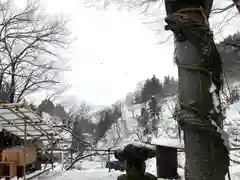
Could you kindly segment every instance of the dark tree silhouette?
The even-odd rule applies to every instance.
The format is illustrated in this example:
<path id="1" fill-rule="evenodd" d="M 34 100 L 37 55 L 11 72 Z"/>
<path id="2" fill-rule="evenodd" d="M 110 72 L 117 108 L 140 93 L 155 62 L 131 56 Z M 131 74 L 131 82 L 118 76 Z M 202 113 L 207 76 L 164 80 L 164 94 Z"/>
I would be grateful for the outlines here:
<path id="1" fill-rule="evenodd" d="M 178 81 L 173 78 L 175 77 L 165 76 L 164 75 L 163 86 L 163 94 L 165 97 L 168 96 L 172 96 L 176 94 L 178 89 Z"/>
<path id="2" fill-rule="evenodd" d="M 223 66 L 224 74 L 228 81 L 230 81 L 229 83 L 233 81 L 239 81 L 240 71 L 240 61 L 239 63 L 240 55 L 240 32 L 237 32 L 236 34 L 230 35 L 223 40 L 223 41 L 218 44 L 218 48 L 220 52 L 221 56 L 223 60 Z"/>
<path id="3" fill-rule="evenodd" d="M 94 138 L 95 136 L 95 142 L 97 142 L 104 137 L 107 131 L 111 128 L 114 123 L 116 123 L 119 118 L 121 118 L 122 114 L 121 110 L 115 105 L 112 106 L 112 107 L 104 109 L 99 112 L 100 116 L 99 122 L 96 124 L 95 129 L 95 133 Z"/>
<path id="4" fill-rule="evenodd" d="M 157 97 L 162 96 L 163 87 L 158 78 L 154 77 L 156 76 L 154 74 L 153 77 L 150 79 L 148 79 L 146 80 L 141 92 L 141 97 L 143 102 L 146 102 L 151 99 L 151 98 L 153 94 L 157 96 Z"/>
<path id="5" fill-rule="evenodd" d="M 50 115 L 51 116 L 59 118 L 63 124 L 66 124 L 66 122 L 69 117 L 69 116 L 65 109 L 62 105 L 58 104 L 55 105 L 51 100 L 52 99 L 44 99 L 40 104 L 36 110 L 36 111 L 40 113 L 44 112 Z"/>

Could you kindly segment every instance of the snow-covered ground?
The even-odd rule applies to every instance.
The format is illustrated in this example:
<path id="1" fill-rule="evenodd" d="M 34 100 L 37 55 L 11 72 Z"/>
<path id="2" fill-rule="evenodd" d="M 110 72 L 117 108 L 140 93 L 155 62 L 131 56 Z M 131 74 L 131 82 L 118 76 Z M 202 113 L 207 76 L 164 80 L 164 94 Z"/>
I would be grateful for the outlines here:
<path id="1" fill-rule="evenodd" d="M 108 169 L 94 169 L 92 170 L 86 170 L 82 171 L 74 170 L 66 172 L 62 172 L 56 173 L 53 175 L 46 175 L 39 178 L 38 180 L 77 180 L 81 179 L 88 180 L 116 180 L 117 178 L 121 173 L 122 172 L 116 171 L 108 172 Z M 235 167 L 230 170 L 231 174 L 231 180 L 239 180 L 240 178 L 240 173 L 238 173 L 240 169 L 240 167 Z M 227 180 L 227 177 L 226 178 Z"/>
<path id="2" fill-rule="evenodd" d="M 39 178 L 39 180 L 81 180 L 79 179 L 86 180 L 116 180 L 117 178 L 121 173 L 122 172 L 116 171 L 108 172 L 108 169 L 92 169 L 88 170 L 81 171 L 77 170 L 74 170 L 66 172 L 57 173 L 53 175 L 46 175 Z"/>
<path id="3" fill-rule="evenodd" d="M 100 166 L 100 161 L 99 163 L 98 161 L 99 165 L 95 165 L 98 163 L 94 162 L 83 162 L 84 165 L 88 164 L 89 169 L 83 170 L 79 170 L 63 171 L 59 168 L 53 172 L 50 172 L 35 179 L 36 180 L 77 180 L 81 179 L 88 180 L 116 180 L 119 175 L 123 173 L 119 171 L 113 171 L 113 169 L 110 173 L 109 170 Z M 240 165 L 236 165 L 238 166 L 231 166 L 230 168 L 231 180 L 240 180 Z M 146 171 L 154 175 L 156 175 L 156 168 L 155 163 L 156 165 L 156 160 L 157 159 L 153 158 L 146 161 L 147 166 L 147 170 Z M 179 168 L 178 170 L 179 174 L 183 176 L 184 171 L 182 170 L 184 169 Z M 226 175 L 226 180 L 227 180 L 227 176 Z"/>
<path id="4" fill-rule="evenodd" d="M 51 172 L 48 174 L 41 176 L 37 179 L 35 180 L 77 180 L 81 179 L 88 180 L 116 180 L 117 178 L 121 173 L 120 171 L 113 171 L 109 172 L 109 170 L 105 168 L 101 168 L 93 169 L 91 168 L 87 170 L 82 170 L 60 171 L 56 171 L 53 173 Z M 230 168 L 231 180 L 239 180 L 240 178 L 240 172 L 239 174 L 240 169 L 240 165 L 237 166 L 231 167 Z M 156 175 L 156 171 L 155 164 L 156 162 L 154 158 L 147 160 L 147 172 Z M 183 169 L 179 168 L 178 170 L 180 175 L 184 176 L 183 175 Z M 226 175 L 226 180 L 227 180 L 227 176 Z"/>

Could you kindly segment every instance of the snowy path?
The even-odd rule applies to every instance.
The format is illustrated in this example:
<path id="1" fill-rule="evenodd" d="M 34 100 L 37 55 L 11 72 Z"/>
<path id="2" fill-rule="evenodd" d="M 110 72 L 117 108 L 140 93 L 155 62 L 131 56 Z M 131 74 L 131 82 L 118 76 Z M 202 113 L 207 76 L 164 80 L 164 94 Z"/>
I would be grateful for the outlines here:
<path id="1" fill-rule="evenodd" d="M 112 180 L 116 180 L 117 178 L 121 173 L 122 172 L 116 171 L 108 172 L 108 169 L 92 169 L 94 170 L 80 171 L 76 170 L 65 172 L 59 172 L 54 175 L 46 175 L 39 178 L 39 180 L 76 180 Z"/>
<path id="2" fill-rule="evenodd" d="M 237 166 L 231 166 L 230 168 L 231 180 L 240 180 L 240 165 L 235 165 Z"/>
<path id="3" fill-rule="evenodd" d="M 108 169 L 104 168 L 99 168 L 99 166 L 92 166 L 93 169 L 83 170 L 61 171 L 61 169 L 56 169 L 55 173 L 51 172 L 47 175 L 44 175 L 35 180 L 83 180 L 116 180 L 117 178 L 121 173 L 120 171 L 113 171 L 109 172 Z M 238 166 L 231 166 L 230 168 L 231 180 L 240 180 L 240 165 L 236 165 Z M 152 174 L 156 174 L 156 168 L 155 164 L 156 164 L 156 163 L 154 158 L 150 159 L 146 162 L 147 166 L 147 167 L 146 171 Z M 183 175 L 183 170 L 179 168 L 179 173 L 182 177 Z M 229 180 L 227 176 L 226 175 L 226 180 Z M 88 163 L 91 164 L 93 163 Z"/>
<path id="4" fill-rule="evenodd" d="M 48 175 L 40 177 L 38 180 L 82 180 L 117 180 L 117 177 L 122 173 L 118 171 L 116 171 L 108 172 L 108 169 L 95 169 L 97 170 L 80 171 L 76 170 L 65 172 L 59 172 L 54 175 Z M 231 174 L 231 180 L 240 180 L 240 174 L 238 173 L 236 173 L 236 171 L 239 172 L 240 165 L 238 168 L 234 168 L 234 170 L 230 170 Z M 228 178 L 226 175 L 226 180 L 228 180 Z"/>

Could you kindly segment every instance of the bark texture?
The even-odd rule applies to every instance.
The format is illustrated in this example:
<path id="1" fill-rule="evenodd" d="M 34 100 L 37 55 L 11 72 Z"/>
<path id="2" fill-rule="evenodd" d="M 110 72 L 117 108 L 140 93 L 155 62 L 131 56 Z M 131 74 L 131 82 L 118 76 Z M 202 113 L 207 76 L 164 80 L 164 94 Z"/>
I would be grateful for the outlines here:
<path id="1" fill-rule="evenodd" d="M 187 172 L 184 178 L 191 180 L 224 180 L 228 170 L 229 162 L 228 151 L 224 145 L 221 135 L 218 131 L 219 128 L 221 131 L 223 118 L 222 117 L 219 94 L 223 82 L 221 75 L 222 71 L 221 60 L 219 53 L 214 42 L 213 37 L 208 24 L 208 9 L 201 9 L 199 4 L 189 3 L 184 4 L 180 1 L 171 1 L 165 0 L 167 14 L 166 23 L 167 23 L 166 30 L 172 30 L 175 36 L 175 61 L 178 66 L 179 84 L 179 105 L 176 111 L 176 118 L 180 126 L 184 131 L 184 138 L 186 158 L 186 166 Z"/>

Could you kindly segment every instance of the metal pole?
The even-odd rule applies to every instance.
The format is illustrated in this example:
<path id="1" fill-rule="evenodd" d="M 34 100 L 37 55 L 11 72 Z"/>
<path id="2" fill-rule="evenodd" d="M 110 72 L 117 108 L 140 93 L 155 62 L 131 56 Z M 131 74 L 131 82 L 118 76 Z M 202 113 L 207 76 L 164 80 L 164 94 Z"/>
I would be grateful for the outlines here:
<path id="1" fill-rule="evenodd" d="M 53 147 L 51 151 L 51 160 L 52 170 L 52 172 L 54 168 L 53 161 L 53 148 L 54 148 L 53 145 L 53 134 L 51 137 L 51 141 L 52 147 Z"/>
<path id="2" fill-rule="evenodd" d="M 71 147 L 70 152 L 71 158 L 70 156 L 71 160 L 70 158 L 71 165 L 73 162 L 73 149 Z M 73 169 L 73 167 L 70 168 Z"/>
<path id="3" fill-rule="evenodd" d="M 26 180 L 26 162 L 27 162 L 26 158 L 27 152 L 26 153 L 27 149 L 26 150 L 27 147 L 27 139 L 26 135 L 27 133 L 27 122 L 25 121 L 27 121 L 25 117 L 24 119 L 24 163 L 23 170 L 24 180 Z"/>
<path id="4" fill-rule="evenodd" d="M 108 164 L 110 161 L 110 147 L 108 150 Z M 109 173 L 111 170 L 110 165 L 109 167 Z"/>

